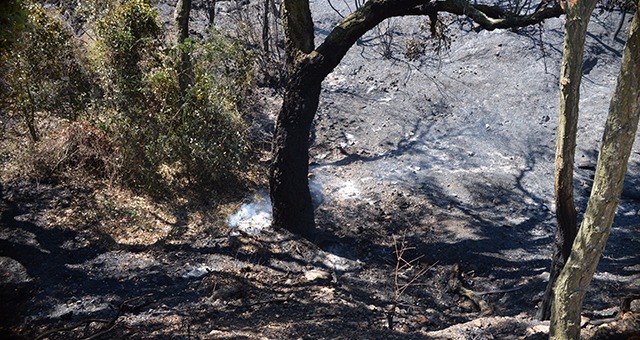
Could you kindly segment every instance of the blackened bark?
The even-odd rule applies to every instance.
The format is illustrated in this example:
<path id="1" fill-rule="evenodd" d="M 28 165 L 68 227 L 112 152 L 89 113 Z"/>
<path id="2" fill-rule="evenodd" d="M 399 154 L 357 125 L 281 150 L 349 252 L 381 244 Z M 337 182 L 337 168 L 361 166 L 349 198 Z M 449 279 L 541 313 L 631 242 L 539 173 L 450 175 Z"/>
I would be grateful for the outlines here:
<path id="1" fill-rule="evenodd" d="M 536 316 L 538 320 L 549 320 L 551 316 L 551 309 L 554 298 L 554 286 L 559 276 L 571 253 L 572 245 L 577 233 L 577 212 L 575 206 L 573 180 L 573 168 L 575 148 L 575 141 L 577 130 L 577 112 L 572 125 L 572 130 L 573 142 L 570 153 L 570 160 L 559 162 L 564 162 L 564 164 L 556 164 L 556 191 L 555 196 L 557 229 L 555 237 L 553 254 L 549 280 L 544 294 L 538 310 Z"/>
<path id="2" fill-rule="evenodd" d="M 559 213 L 557 211 L 558 228 L 555 235 L 554 250 L 552 256 L 552 262 L 549 280 L 543 298 L 536 315 L 538 320 L 549 320 L 551 316 L 551 309 L 554 298 L 554 291 L 553 289 L 558 277 L 570 255 L 573 242 L 577 233 L 577 214 L 575 209 Z M 571 198 L 567 198 L 567 204 L 563 206 L 574 206 L 573 194 L 571 194 Z"/>
<path id="3" fill-rule="evenodd" d="M 214 26 L 215 20 L 215 9 L 217 0 L 208 0 L 206 1 L 207 11 L 207 15 L 209 23 L 208 22 L 208 27 L 210 28 Z"/>
<path id="4" fill-rule="evenodd" d="M 308 184 L 309 142 L 311 126 L 318 106 L 321 87 L 321 83 L 327 73 L 318 71 L 318 62 L 306 57 L 290 76 L 285 93 L 284 101 L 277 120 L 272 152 L 273 156 L 270 177 L 270 194 L 273 207 L 273 225 L 275 229 L 282 228 L 298 234 L 308 236 L 314 232 L 315 226 L 312 202 Z"/>
<path id="5" fill-rule="evenodd" d="M 263 50 L 267 53 L 269 53 L 269 20 L 270 0 L 264 0 L 263 18 L 262 29 L 262 36 Z"/>
<path id="6" fill-rule="evenodd" d="M 575 206 L 573 178 L 580 94 L 585 39 L 589 21 L 597 0 L 577 0 L 566 4 L 567 18 L 564 31 L 565 32 L 562 63 L 560 75 L 560 101 L 559 124 L 557 134 L 554 179 L 556 214 L 558 225 L 556 234 L 549 281 L 542 301 L 536 315 L 539 320 L 548 320 L 551 315 L 551 305 L 554 298 L 554 286 L 559 275 L 570 255 L 572 246 L 577 233 L 577 214 Z"/>

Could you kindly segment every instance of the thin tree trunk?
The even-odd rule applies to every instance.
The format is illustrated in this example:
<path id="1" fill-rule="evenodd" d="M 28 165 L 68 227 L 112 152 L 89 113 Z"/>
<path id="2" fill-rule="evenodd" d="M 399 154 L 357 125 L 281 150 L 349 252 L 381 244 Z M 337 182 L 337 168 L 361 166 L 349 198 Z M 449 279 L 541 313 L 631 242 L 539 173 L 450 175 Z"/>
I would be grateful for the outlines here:
<path id="1" fill-rule="evenodd" d="M 262 37 L 263 49 L 268 55 L 269 51 L 269 46 L 270 42 L 269 35 L 269 21 L 270 1 L 272 0 L 264 0 L 263 16 L 262 31 Z"/>
<path id="2" fill-rule="evenodd" d="M 537 314 L 538 320 L 549 320 L 553 298 L 553 287 L 571 252 L 571 247 L 577 232 L 577 214 L 575 205 L 573 179 L 577 129 L 579 113 L 579 101 L 585 38 L 588 24 L 597 0 L 580 0 L 566 4 L 566 16 L 563 57 L 560 75 L 560 103 L 559 124 L 557 133 L 554 180 L 557 227 L 549 281 Z"/>
<path id="3" fill-rule="evenodd" d="M 627 43 L 624 50 L 621 69 L 616 89 L 610 105 L 592 191 L 584 218 L 575 240 L 571 254 L 557 281 L 551 319 L 550 337 L 554 339 L 578 339 L 580 332 L 580 316 L 583 300 L 596 268 L 610 232 L 622 189 L 628 162 L 637 129 L 640 112 L 640 16 L 636 11 Z"/>
<path id="4" fill-rule="evenodd" d="M 206 1 L 207 7 L 207 14 L 209 22 L 208 25 L 209 28 L 213 27 L 215 23 L 215 16 L 216 12 L 215 9 L 217 0 L 208 0 Z"/>
<path id="5" fill-rule="evenodd" d="M 178 44 L 183 44 L 189 35 L 189 20 L 192 2 L 192 0 L 178 0 L 176 4 L 175 17 L 174 15 L 175 22 L 177 41 Z M 181 93 L 181 95 L 183 98 L 190 83 L 190 67 L 189 52 L 179 46 L 179 63 L 177 73 L 178 71 L 178 83 Z"/>

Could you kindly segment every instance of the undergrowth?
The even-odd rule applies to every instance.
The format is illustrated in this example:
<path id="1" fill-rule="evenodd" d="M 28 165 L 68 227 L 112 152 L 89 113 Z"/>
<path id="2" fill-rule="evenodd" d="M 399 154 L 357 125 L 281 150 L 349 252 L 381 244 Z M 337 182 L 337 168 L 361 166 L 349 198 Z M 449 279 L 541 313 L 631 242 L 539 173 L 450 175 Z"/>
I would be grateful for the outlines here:
<path id="1" fill-rule="evenodd" d="M 11 15 L 0 19 L 13 25 L 0 38 L 10 47 L 0 49 L 0 108 L 3 180 L 28 179 L 43 182 L 97 180 L 119 185 L 159 197 L 172 197 L 185 191 L 214 199 L 240 188 L 257 175 L 250 173 L 256 167 L 251 160 L 252 146 L 248 133 L 251 116 L 248 112 L 256 72 L 254 54 L 238 39 L 214 30 L 202 39 L 189 39 L 183 44 L 173 43 L 161 25 L 156 10 L 146 0 L 104 0 L 85 3 L 78 7 L 78 15 L 86 21 L 83 37 L 75 36 L 56 10 L 31 1 L 11 1 Z M 183 92 L 178 85 L 179 52 L 189 53 L 191 85 Z"/>

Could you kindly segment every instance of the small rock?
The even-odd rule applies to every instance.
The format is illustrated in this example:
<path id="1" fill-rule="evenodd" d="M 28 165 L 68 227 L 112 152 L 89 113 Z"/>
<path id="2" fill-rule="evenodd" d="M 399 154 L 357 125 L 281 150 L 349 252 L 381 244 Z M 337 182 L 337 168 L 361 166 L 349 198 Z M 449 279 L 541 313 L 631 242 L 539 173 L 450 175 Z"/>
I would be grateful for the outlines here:
<path id="1" fill-rule="evenodd" d="M 589 323 L 590 319 L 588 317 L 582 316 L 581 315 L 581 319 L 580 326 L 581 328 L 585 326 L 585 325 Z"/>
<path id="2" fill-rule="evenodd" d="M 31 281 L 32 279 L 28 274 L 26 268 L 19 262 L 11 258 L 7 257 L 0 257 L 0 285 L 13 285 L 26 283 Z"/>
<path id="3" fill-rule="evenodd" d="M 218 289 L 213 292 L 211 296 L 213 300 L 221 300 L 225 301 L 237 299 L 243 297 L 245 294 L 243 287 L 236 285 L 224 287 Z"/>
<path id="4" fill-rule="evenodd" d="M 528 336 L 541 333 L 544 334 L 548 334 L 549 330 L 549 325 L 547 324 L 538 324 L 540 325 L 535 325 L 526 329 L 526 331 Z"/>
<path id="5" fill-rule="evenodd" d="M 305 279 L 309 282 L 319 280 L 329 280 L 331 279 L 331 275 L 327 272 L 319 269 L 312 269 L 310 270 L 309 270 L 304 273 Z"/>

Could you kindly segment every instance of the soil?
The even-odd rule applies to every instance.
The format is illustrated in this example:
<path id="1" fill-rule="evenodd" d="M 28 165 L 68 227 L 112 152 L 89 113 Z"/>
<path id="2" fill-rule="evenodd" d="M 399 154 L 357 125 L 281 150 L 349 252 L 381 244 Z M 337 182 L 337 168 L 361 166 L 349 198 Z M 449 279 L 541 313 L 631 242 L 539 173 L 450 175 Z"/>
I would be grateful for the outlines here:
<path id="1" fill-rule="evenodd" d="M 302 338 L 319 339 L 545 339 L 549 323 L 533 320 L 547 282 L 555 222 L 553 199 L 553 166 L 563 19 L 547 20 L 541 28 L 478 33 L 470 22 L 449 20 L 450 48 L 438 54 L 428 47 L 434 43 L 420 27 L 421 18 L 392 19 L 360 40 L 325 82 L 312 140 L 310 181 L 314 198 L 319 237 L 310 240 L 269 228 L 264 189 L 247 194 L 244 201 L 231 204 L 212 217 L 183 201 L 167 205 L 96 183 L 47 184 L 17 181 L 3 183 L 0 224 L 1 300 L 1 337 L 65 339 L 95 338 L 262 339 Z M 640 292 L 640 190 L 640 152 L 635 147 L 611 236 L 584 302 L 583 334 L 584 338 L 640 337 L 638 300 L 631 301 L 632 312 L 616 320 L 623 298 Z M 577 204 L 584 212 L 609 101 L 617 78 L 623 42 L 612 37 L 620 18 L 620 13 L 599 13 L 592 21 L 586 47 L 575 179 Z M 326 2 L 312 2 L 318 40 L 341 18 Z M 425 43 L 427 51 L 409 60 L 406 46 Z M 472 291 L 476 301 L 462 295 L 457 285 Z M 219 16 L 231 15 L 226 2 L 221 2 Z M 277 94 L 263 99 L 277 107 Z M 226 218 L 237 210 L 244 212 L 231 222 Z M 344 14 L 348 11 L 345 3 L 333 5 Z M 271 118 L 277 111 L 264 106 Z M 393 52 L 385 59 L 384 50 Z"/>

